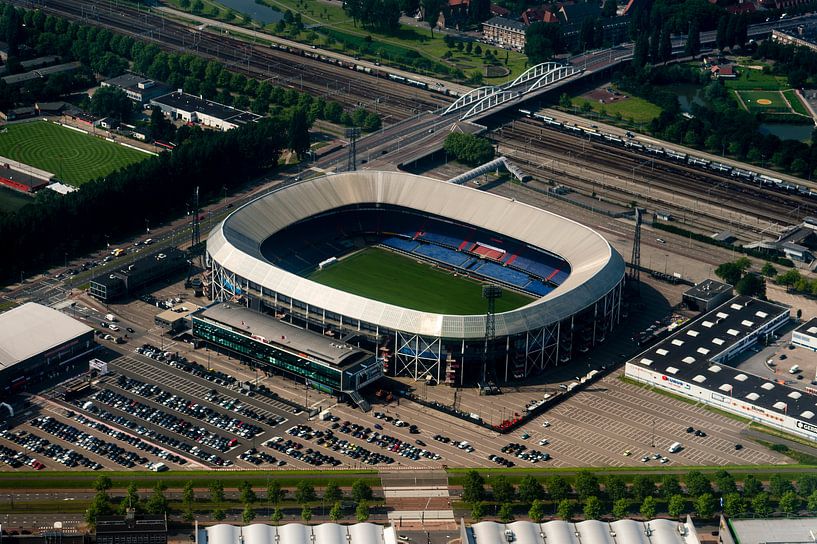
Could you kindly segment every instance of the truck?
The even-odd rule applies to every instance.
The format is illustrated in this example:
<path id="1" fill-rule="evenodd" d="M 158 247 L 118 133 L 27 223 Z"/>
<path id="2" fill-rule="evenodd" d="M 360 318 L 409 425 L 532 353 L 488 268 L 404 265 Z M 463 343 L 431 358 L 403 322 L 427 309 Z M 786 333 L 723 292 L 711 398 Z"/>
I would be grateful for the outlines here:
<path id="1" fill-rule="evenodd" d="M 105 315 L 105 319 L 108 321 L 113 322 L 117 322 L 118 320 L 114 314 L 109 313 Z"/>
<path id="2" fill-rule="evenodd" d="M 152 471 L 157 472 L 161 472 L 169 470 L 169 468 L 164 463 L 161 462 L 154 464 L 151 468 Z"/>

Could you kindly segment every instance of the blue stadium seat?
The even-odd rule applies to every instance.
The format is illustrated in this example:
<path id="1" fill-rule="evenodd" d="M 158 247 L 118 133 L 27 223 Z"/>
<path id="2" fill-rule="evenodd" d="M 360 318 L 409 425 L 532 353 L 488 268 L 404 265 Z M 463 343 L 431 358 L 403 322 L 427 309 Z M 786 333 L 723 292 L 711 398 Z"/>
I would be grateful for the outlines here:
<path id="1" fill-rule="evenodd" d="M 453 250 L 431 244 L 422 244 L 414 250 L 414 253 L 425 256 L 437 261 L 457 267 L 461 267 L 470 258 L 469 256 Z"/>
<path id="2" fill-rule="evenodd" d="M 487 261 L 480 266 L 474 269 L 475 272 L 486 277 L 496 279 L 507 284 L 519 287 L 521 288 L 530 282 L 529 276 L 522 272 L 508 268 L 502 266 L 493 262 Z"/>
<path id="3" fill-rule="evenodd" d="M 399 238 L 395 237 L 390 237 L 385 239 L 381 243 L 385 246 L 404 251 L 411 252 L 415 250 L 420 244 L 416 241 L 408 239 Z"/>

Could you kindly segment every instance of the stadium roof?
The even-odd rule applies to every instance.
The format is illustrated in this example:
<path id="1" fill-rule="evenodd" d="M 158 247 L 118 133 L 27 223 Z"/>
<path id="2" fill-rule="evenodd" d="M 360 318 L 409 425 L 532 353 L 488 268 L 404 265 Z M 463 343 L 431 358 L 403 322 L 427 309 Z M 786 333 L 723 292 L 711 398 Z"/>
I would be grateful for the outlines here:
<path id="1" fill-rule="evenodd" d="M 369 523 L 359 523 L 351 525 L 342 525 L 334 523 L 327 523 L 316 525 L 303 525 L 299 523 L 290 523 L 279 526 L 273 526 L 262 524 L 254 524 L 242 527 L 225 524 L 218 524 L 199 531 L 196 544 L 275 544 L 279 543 L 284 544 L 396 544 L 394 529 Z"/>
<path id="2" fill-rule="evenodd" d="M 3 370 L 40 353 L 49 350 L 92 330 L 90 327 L 54 309 L 30 302 L 0 314 L 0 370 Z"/>
<path id="3" fill-rule="evenodd" d="M 624 275 L 624 261 L 603 237 L 593 230 L 574 221 L 521 202 L 475 189 L 399 172 L 364 171 L 337 174 L 311 179 L 274 191 L 239 208 L 213 230 L 207 241 L 207 251 L 216 262 L 229 271 L 268 290 L 282 293 L 309 304 L 384 327 L 416 334 L 450 338 L 482 338 L 485 333 L 485 315 L 446 315 L 419 311 L 388 304 L 324 286 L 276 267 L 265 259 L 260 250 L 261 243 L 274 233 L 304 218 L 343 206 L 364 203 L 381 203 L 402 206 L 485 228 L 557 254 L 570 264 L 571 273 L 561 285 L 547 295 L 521 308 L 496 315 L 496 334 L 500 336 L 525 332 L 568 318 L 599 300 L 619 285 Z"/>
<path id="4" fill-rule="evenodd" d="M 489 521 L 477 523 L 466 530 L 467 540 L 464 544 L 552 544 L 699 544 L 696 532 L 689 519 L 685 525 L 666 519 L 658 519 L 647 522 L 624 519 L 610 523 L 594 520 L 588 520 L 577 523 L 555 520 L 539 524 L 527 521 L 518 521 L 507 525 Z M 683 526 L 683 534 L 679 531 L 679 526 Z"/>

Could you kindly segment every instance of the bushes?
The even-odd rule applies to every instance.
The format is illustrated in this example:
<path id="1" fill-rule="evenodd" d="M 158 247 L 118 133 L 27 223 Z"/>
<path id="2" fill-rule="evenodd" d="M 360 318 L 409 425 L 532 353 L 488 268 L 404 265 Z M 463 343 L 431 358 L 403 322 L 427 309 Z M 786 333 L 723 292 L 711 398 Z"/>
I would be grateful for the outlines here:
<path id="1" fill-rule="evenodd" d="M 445 151 L 459 161 L 469 165 L 474 166 L 490 161 L 494 155 L 494 150 L 490 142 L 483 138 L 469 134 L 457 132 L 452 132 L 446 138 L 444 144 Z"/>

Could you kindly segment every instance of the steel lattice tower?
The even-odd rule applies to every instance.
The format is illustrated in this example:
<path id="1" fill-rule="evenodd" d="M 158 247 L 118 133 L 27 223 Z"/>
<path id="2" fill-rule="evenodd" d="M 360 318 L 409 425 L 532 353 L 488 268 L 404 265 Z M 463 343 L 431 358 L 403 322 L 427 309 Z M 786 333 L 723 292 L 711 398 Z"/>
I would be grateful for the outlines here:
<path id="1" fill-rule="evenodd" d="M 346 135 L 350 142 L 348 152 L 347 171 L 355 171 L 357 162 L 356 157 L 356 141 L 360 134 L 360 127 L 353 127 L 346 129 Z"/>
<path id="2" fill-rule="evenodd" d="M 633 243 L 631 262 L 630 279 L 637 289 L 640 279 L 640 249 L 641 227 L 642 220 L 641 215 L 641 210 L 636 206 L 635 213 L 635 218 L 636 222 Z"/>
<path id="3" fill-rule="evenodd" d="M 487 381 L 487 369 L 489 360 L 493 361 L 493 352 L 496 333 L 495 316 L 495 311 L 496 299 L 501 298 L 502 292 L 501 287 L 490 284 L 484 284 L 482 287 L 482 294 L 483 298 L 487 299 L 488 305 L 486 316 L 485 337 L 485 341 L 483 355 L 483 369 L 482 376 L 483 386 Z"/>

